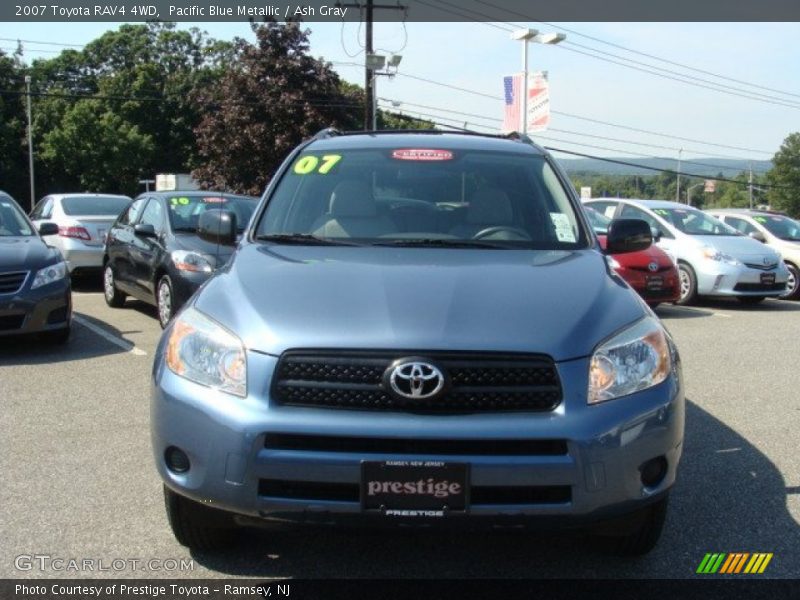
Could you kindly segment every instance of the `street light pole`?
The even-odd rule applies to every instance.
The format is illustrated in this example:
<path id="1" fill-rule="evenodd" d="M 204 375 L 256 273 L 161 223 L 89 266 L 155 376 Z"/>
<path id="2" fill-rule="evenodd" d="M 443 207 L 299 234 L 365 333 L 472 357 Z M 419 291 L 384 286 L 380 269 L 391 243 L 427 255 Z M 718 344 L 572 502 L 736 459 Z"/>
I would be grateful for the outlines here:
<path id="1" fill-rule="evenodd" d="M 32 79 L 30 75 L 25 76 L 27 104 L 27 123 L 28 143 L 29 165 L 30 189 L 30 206 L 32 212 L 35 204 L 34 167 L 33 154 L 32 125 L 31 100 L 31 83 Z"/>
<path id="2" fill-rule="evenodd" d="M 676 202 L 680 202 L 681 177 L 681 166 L 682 148 L 680 148 L 678 152 L 678 160 L 677 177 L 676 198 Z"/>
<path id="3" fill-rule="evenodd" d="M 527 115 L 529 68 L 528 42 L 532 42 L 546 44 L 556 44 L 566 39 L 566 34 L 554 33 L 540 34 L 538 30 L 526 28 L 515 31 L 511 33 L 511 38 L 523 42 L 522 55 L 522 68 L 523 72 L 522 89 L 521 116 L 522 122 L 520 131 L 525 135 L 527 132 Z"/>

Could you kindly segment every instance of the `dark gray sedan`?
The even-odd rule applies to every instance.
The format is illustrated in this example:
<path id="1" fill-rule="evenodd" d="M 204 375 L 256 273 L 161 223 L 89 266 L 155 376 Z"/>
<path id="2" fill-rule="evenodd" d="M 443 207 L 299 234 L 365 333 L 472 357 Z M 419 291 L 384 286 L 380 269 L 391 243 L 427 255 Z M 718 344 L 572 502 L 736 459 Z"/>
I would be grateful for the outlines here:
<path id="1" fill-rule="evenodd" d="M 54 342 L 63 343 L 69 338 L 72 312 L 70 280 L 66 264 L 60 251 L 47 245 L 40 236 L 57 233 L 57 224 L 45 222 L 41 224 L 38 231 L 13 199 L 4 192 L 0 192 L 0 338 L 30 333 L 38 333 Z"/>

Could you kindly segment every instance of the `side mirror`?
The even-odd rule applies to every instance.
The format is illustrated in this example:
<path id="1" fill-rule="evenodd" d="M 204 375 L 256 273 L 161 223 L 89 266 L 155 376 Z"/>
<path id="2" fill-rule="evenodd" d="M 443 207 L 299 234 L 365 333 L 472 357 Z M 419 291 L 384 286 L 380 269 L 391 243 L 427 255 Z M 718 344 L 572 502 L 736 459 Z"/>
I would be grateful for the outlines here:
<path id="1" fill-rule="evenodd" d="M 223 245 L 236 245 L 237 229 L 236 216 L 232 211 L 217 209 L 211 209 L 204 212 L 200 215 L 197 232 L 198 236 L 202 239 L 211 243 Z"/>
<path id="2" fill-rule="evenodd" d="M 759 231 L 755 231 L 748 233 L 749 237 L 762 243 L 766 243 L 766 237 Z"/>
<path id="3" fill-rule="evenodd" d="M 661 231 L 658 227 L 651 227 L 651 232 L 652 238 L 654 243 L 657 243 L 661 239 L 663 235 Z"/>
<path id="4" fill-rule="evenodd" d="M 617 254 L 634 252 L 646 249 L 651 246 L 653 239 L 652 232 L 648 224 L 644 220 L 636 219 L 615 219 L 610 223 L 608 228 L 606 254 Z"/>
<path id="5" fill-rule="evenodd" d="M 46 236 L 57 235 L 59 232 L 59 228 L 57 224 L 53 222 L 41 222 L 38 228 L 38 231 L 41 236 Z"/>
<path id="6" fill-rule="evenodd" d="M 134 226 L 134 233 L 139 236 L 144 237 L 156 237 L 155 227 L 151 224 L 143 223 L 139 223 Z"/>

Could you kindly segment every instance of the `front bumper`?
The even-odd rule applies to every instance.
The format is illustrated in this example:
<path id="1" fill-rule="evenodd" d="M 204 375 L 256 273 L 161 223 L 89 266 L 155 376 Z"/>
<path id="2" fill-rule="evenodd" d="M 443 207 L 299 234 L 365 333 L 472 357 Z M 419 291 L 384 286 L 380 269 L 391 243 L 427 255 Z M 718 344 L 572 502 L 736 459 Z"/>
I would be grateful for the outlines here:
<path id="1" fill-rule="evenodd" d="M 617 270 L 618 274 L 648 303 L 665 302 L 673 302 L 678 300 L 680 296 L 680 287 L 676 268 L 672 269 L 651 273 L 623 267 Z"/>
<path id="2" fill-rule="evenodd" d="M 708 260 L 703 260 L 700 268 L 695 268 L 697 276 L 697 290 L 700 295 L 717 296 L 766 296 L 777 297 L 785 293 L 785 288 L 788 275 L 788 271 L 783 263 L 770 270 L 755 269 L 742 265 L 735 266 L 720 262 Z M 765 285 L 762 281 L 762 275 L 774 274 L 774 283 Z"/>
<path id="3" fill-rule="evenodd" d="M 219 393 L 176 376 L 163 364 L 163 342 L 155 361 L 151 408 L 152 443 L 157 469 L 168 487 L 187 497 L 243 516 L 301 522 L 376 522 L 362 510 L 357 494 L 363 460 L 428 460 L 469 463 L 471 490 L 481 489 L 467 512 L 452 517 L 495 522 L 514 520 L 584 524 L 631 512 L 664 495 L 673 484 L 682 449 L 685 405 L 678 360 L 669 378 L 654 388 L 595 406 L 587 406 L 588 358 L 558 364 L 564 399 L 554 411 L 545 413 L 490 413 L 444 416 L 271 406 L 269 401 L 270 377 L 278 358 L 248 351 L 248 397 L 243 399 Z M 450 453 L 386 452 L 380 449 L 381 440 L 400 439 L 422 444 L 434 440 L 452 442 L 560 440 L 566 449 L 563 453 L 500 454 L 491 452 L 491 443 L 481 445 L 481 452 Z M 328 441 L 328 448 L 271 448 L 266 434 L 307 436 Z M 668 469 L 662 480 L 650 488 L 641 483 L 640 465 L 654 458 L 665 457 Z M 496 501 L 492 498 L 507 498 L 500 488 L 561 490 L 558 494 L 543 494 L 544 501 Z M 172 445 L 187 453 L 192 467 L 180 475 L 166 469 L 165 452 Z M 377 445 L 367 453 L 337 447 L 337 439 L 367 439 Z M 326 490 L 336 490 L 327 498 Z"/>
<path id="4" fill-rule="evenodd" d="M 70 326 L 72 312 L 70 283 L 68 275 L 62 280 L 41 287 L 34 290 L 29 289 L 33 279 L 33 273 L 30 273 L 21 289 L 16 293 L 9 295 L 0 295 L 0 337 L 61 330 Z"/>

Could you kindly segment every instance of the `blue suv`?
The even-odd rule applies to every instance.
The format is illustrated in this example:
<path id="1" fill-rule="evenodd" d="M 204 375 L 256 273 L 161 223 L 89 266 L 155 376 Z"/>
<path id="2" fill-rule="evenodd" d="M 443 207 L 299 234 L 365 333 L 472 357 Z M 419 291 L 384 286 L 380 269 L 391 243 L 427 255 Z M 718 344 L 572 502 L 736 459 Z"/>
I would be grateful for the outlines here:
<path id="1" fill-rule="evenodd" d="M 236 219 L 224 210 L 207 210 L 200 216 L 199 235 L 211 243 L 237 247 L 231 257 L 170 322 L 159 344 L 153 371 L 152 442 L 157 468 L 163 480 L 167 514 L 177 540 L 195 549 L 211 549 L 230 541 L 237 526 L 281 522 L 392 525 L 588 527 L 620 554 L 643 554 L 659 539 L 682 450 L 685 408 L 679 357 L 671 338 L 656 316 L 608 264 L 565 174 L 547 152 L 526 138 L 428 132 L 341 133 L 328 129 L 297 148 L 275 174 L 243 237 L 237 241 Z M 645 221 L 619 219 L 609 226 L 606 253 L 636 252 L 651 245 L 651 230 Z"/>

